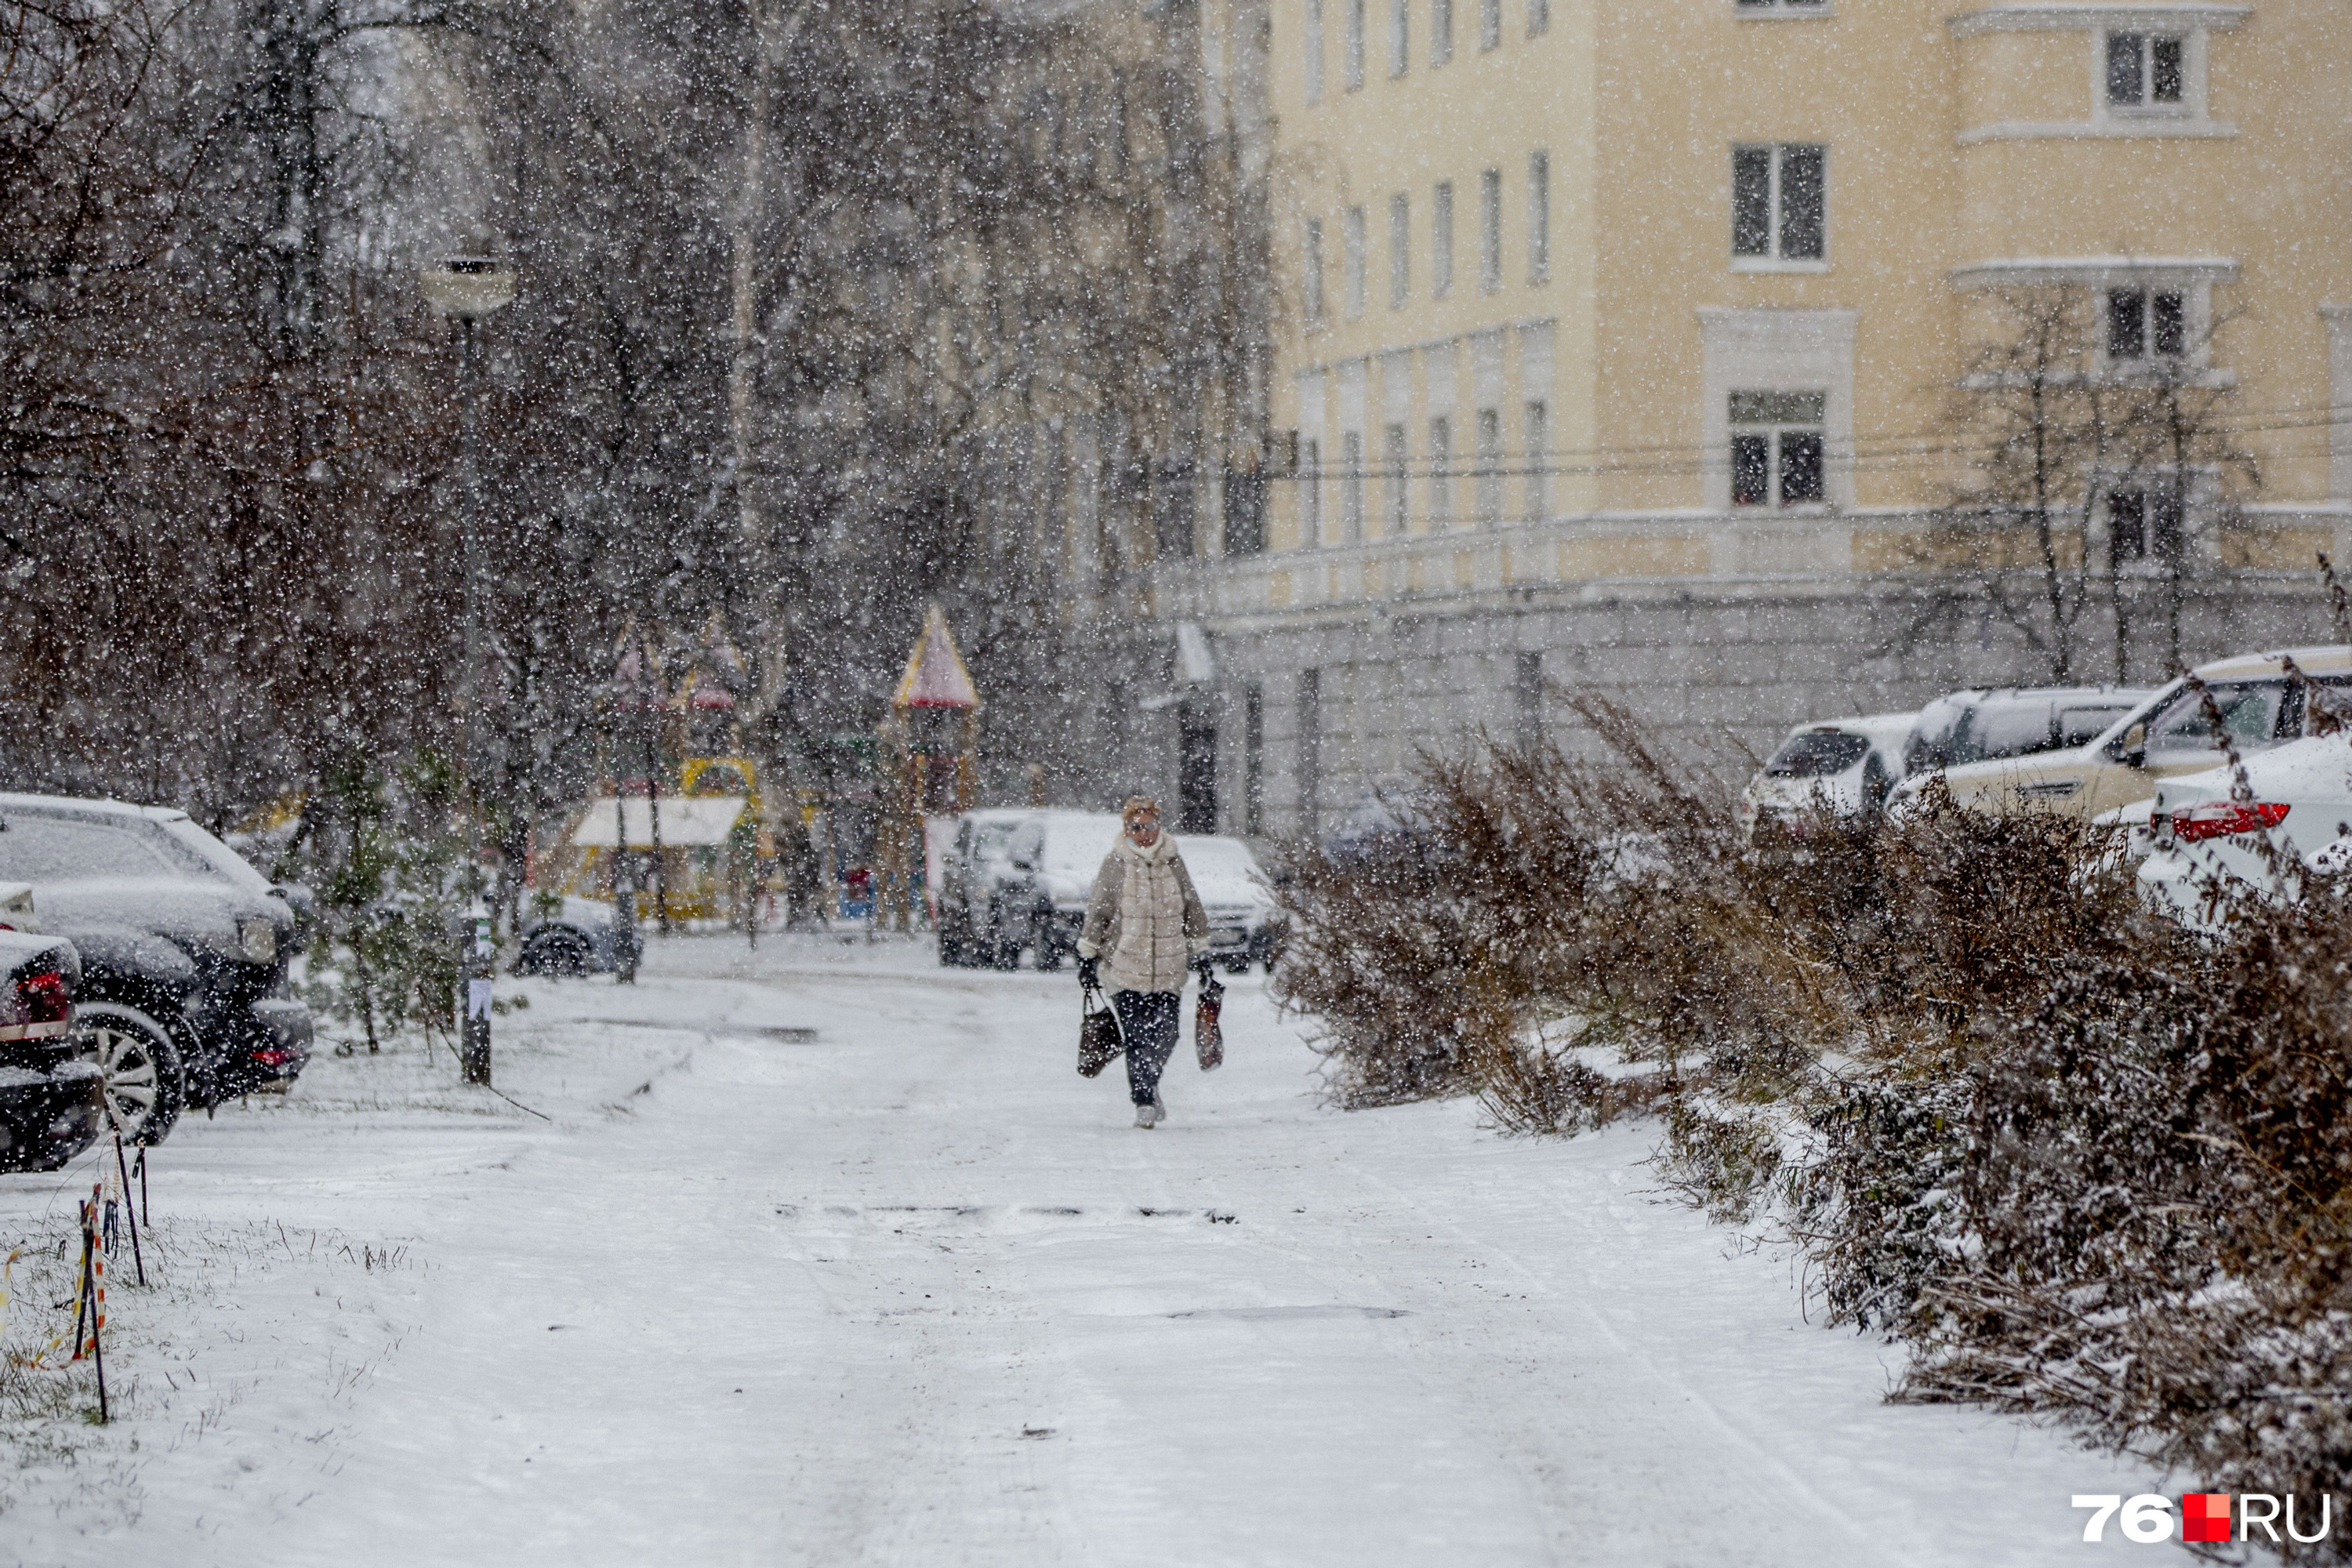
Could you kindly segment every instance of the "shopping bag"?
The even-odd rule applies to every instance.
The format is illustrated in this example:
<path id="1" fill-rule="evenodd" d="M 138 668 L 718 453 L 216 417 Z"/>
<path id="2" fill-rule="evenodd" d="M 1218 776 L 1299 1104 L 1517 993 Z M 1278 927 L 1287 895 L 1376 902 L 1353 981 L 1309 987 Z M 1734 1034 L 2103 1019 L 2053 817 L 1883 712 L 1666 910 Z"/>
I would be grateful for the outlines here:
<path id="1" fill-rule="evenodd" d="M 1077 1066 L 1080 1076 L 1092 1079 L 1123 1052 L 1124 1044 L 1116 1012 L 1097 988 L 1087 987 L 1082 994 L 1082 1025 Z"/>
<path id="2" fill-rule="evenodd" d="M 1196 1002 L 1194 1024 L 1197 1058 L 1202 1071 L 1213 1070 L 1221 1065 L 1223 1054 L 1220 1017 L 1223 985 L 1212 978 L 1204 983 Z"/>

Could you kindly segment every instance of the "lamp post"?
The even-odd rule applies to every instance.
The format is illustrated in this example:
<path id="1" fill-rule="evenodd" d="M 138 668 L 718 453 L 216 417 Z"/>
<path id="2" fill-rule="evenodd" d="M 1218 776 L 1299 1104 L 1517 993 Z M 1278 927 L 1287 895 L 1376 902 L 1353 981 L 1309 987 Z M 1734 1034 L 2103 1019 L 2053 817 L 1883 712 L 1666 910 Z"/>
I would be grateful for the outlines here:
<path id="1" fill-rule="evenodd" d="M 492 258 L 481 256 L 449 256 L 423 269 L 420 289 L 432 308 L 459 326 L 460 470 L 462 491 L 464 661 L 460 675 L 461 757 L 466 793 L 467 914 L 461 943 L 461 971 L 466 980 L 460 1056 L 465 1081 L 488 1086 L 491 1081 L 491 1010 L 495 954 L 481 880 L 480 804 L 476 786 L 479 772 L 475 752 L 482 628 L 483 548 L 479 534 L 477 449 L 475 336 L 476 322 L 513 301 L 515 275 Z"/>

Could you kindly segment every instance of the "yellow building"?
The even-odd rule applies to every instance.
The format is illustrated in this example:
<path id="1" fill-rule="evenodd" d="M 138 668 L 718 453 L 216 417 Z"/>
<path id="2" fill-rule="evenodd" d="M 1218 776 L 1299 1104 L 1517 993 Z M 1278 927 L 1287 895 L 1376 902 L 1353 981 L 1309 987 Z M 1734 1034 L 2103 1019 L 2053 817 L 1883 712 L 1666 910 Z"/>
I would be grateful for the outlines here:
<path id="1" fill-rule="evenodd" d="M 1667 723 L 1766 731 L 1830 711 L 1906 705 L 1959 684 L 2034 679 L 2043 654 L 1979 605 L 1985 584 L 1940 547 L 1929 516 L 1970 481 L 1955 447 L 1957 392 L 2022 292 L 2079 300 L 2093 375 L 2126 383 L 2151 366 L 2208 397 L 2242 472 L 2200 479 L 2203 524 L 2155 521 L 2121 475 L 2067 547 L 2134 574 L 2176 567 L 2196 584 L 2184 646 L 2193 658 L 2276 633 L 2313 637 L 2312 552 L 2346 552 L 2352 466 L 2352 14 L 2337 0 L 2118 5 L 1885 0 L 1273 0 L 1267 33 L 1272 245 L 1278 295 L 1270 381 L 1276 482 L 1265 549 L 1166 574 L 1160 610 L 1208 627 L 1258 717 L 1237 793 L 1276 800 L 1266 818 L 1305 827 L 1464 722 L 1540 729 L 1548 683 L 1585 679 L 1650 703 Z M 2152 679 L 2165 650 L 2135 646 L 2129 673 Z"/>

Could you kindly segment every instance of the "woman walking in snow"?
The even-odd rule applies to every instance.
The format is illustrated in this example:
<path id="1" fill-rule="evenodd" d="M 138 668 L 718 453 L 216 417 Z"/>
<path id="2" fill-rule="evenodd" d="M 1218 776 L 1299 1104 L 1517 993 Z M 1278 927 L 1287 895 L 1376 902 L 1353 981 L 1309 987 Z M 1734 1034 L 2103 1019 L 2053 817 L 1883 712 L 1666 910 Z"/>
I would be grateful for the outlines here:
<path id="1" fill-rule="evenodd" d="M 1129 798 L 1121 809 L 1122 832 L 1095 879 L 1078 951 L 1081 985 L 1093 988 L 1106 976 L 1123 1036 L 1129 1087 L 1138 1128 L 1150 1129 L 1166 1115 L 1158 1089 L 1160 1074 L 1178 1043 L 1181 997 L 1188 967 L 1197 971 L 1205 985 L 1210 978 L 1207 917 L 1172 837 L 1161 829 L 1158 803 L 1140 795 Z"/>

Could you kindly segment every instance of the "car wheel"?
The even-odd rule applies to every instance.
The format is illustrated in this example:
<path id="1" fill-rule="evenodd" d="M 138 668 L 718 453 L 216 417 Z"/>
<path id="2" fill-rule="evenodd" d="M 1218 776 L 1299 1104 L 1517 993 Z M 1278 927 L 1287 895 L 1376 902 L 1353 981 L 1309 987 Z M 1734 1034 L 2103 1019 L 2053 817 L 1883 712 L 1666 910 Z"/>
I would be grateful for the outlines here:
<path id="1" fill-rule="evenodd" d="M 593 952 L 588 939 L 569 928 L 551 927 L 534 931 L 525 942 L 515 966 L 516 974 L 582 977 L 590 973 L 593 967 Z"/>
<path id="2" fill-rule="evenodd" d="M 152 1146 L 166 1139 L 185 1103 L 185 1074 L 181 1054 L 166 1031 L 145 1013 L 117 1003 L 79 1004 L 74 1010 L 76 1034 L 84 1056 L 100 1066 L 111 1113 L 129 1141 Z"/>

